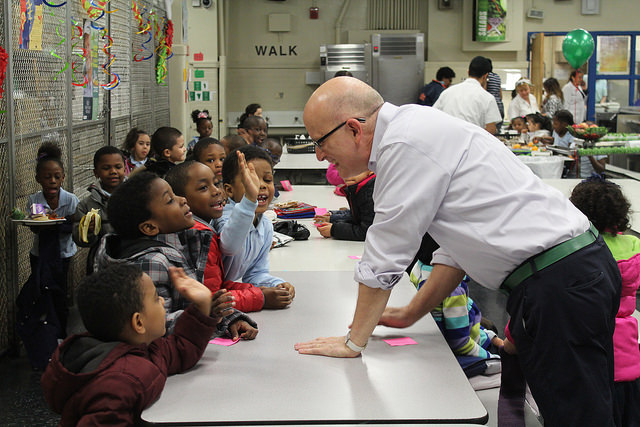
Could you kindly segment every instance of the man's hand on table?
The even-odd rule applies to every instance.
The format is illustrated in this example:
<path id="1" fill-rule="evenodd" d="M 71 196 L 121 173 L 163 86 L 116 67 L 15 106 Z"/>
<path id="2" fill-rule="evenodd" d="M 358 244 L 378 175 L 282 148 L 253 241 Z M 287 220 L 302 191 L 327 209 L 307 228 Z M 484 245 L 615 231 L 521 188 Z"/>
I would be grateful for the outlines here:
<path id="1" fill-rule="evenodd" d="M 339 337 L 317 338 L 311 341 L 300 343 L 296 343 L 293 348 L 301 354 L 319 355 L 323 356 L 345 358 L 352 358 L 357 357 L 361 354 L 352 350 L 347 347 L 345 343 L 345 336 Z"/>

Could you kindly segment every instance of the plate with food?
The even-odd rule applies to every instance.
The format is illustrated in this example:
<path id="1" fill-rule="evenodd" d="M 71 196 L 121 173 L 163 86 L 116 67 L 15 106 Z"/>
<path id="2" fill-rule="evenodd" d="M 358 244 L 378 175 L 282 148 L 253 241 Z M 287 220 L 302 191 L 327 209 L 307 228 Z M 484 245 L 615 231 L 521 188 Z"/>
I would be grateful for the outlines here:
<path id="1" fill-rule="evenodd" d="M 63 218 L 48 219 L 50 218 L 42 219 L 36 219 L 24 218 L 26 219 L 18 220 L 12 219 L 13 222 L 24 225 L 29 226 L 48 226 L 66 222 L 66 220 Z"/>
<path id="2" fill-rule="evenodd" d="M 10 215 L 11 220 L 16 223 L 28 226 L 48 226 L 60 223 L 64 223 L 67 219 L 58 217 L 55 213 L 48 213 L 48 214 L 43 211 L 32 212 L 29 216 L 25 215 L 20 209 L 14 208 Z"/>
<path id="3" fill-rule="evenodd" d="M 594 124 L 581 123 L 567 126 L 567 130 L 574 136 L 588 141 L 596 141 L 598 140 L 607 134 L 608 130 L 606 127 L 598 126 Z"/>

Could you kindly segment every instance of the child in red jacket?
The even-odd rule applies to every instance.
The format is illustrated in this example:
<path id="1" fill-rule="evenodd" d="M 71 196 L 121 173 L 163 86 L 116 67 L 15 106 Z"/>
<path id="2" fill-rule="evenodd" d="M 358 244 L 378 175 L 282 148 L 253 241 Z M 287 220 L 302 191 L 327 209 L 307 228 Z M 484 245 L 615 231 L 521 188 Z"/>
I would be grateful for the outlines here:
<path id="1" fill-rule="evenodd" d="M 41 380 L 45 398 L 52 409 L 62 415 L 60 426 L 91 425 L 131 426 L 139 422 L 141 412 L 159 397 L 164 387 L 167 376 L 189 370 L 200 358 L 221 317 L 230 312 L 234 300 L 228 292 L 220 291 L 213 296 L 205 286 L 186 275 L 182 269 L 172 267 L 169 272 L 173 284 L 183 297 L 192 302 L 177 321 L 173 334 L 165 338 L 165 314 L 164 303 L 150 277 L 137 266 L 130 264 L 116 264 L 85 278 L 77 287 L 77 303 L 80 314 L 89 334 L 71 336 L 61 344 L 54 354 Z"/>
<path id="2" fill-rule="evenodd" d="M 210 221 L 221 216 L 224 205 L 222 191 L 214 184 L 215 178 L 210 168 L 198 162 L 189 161 L 176 166 L 166 177 L 175 194 L 185 197 L 194 216 L 195 224 L 193 228 L 214 233 L 210 244 L 204 276 L 204 283 L 213 293 L 223 287 L 232 293 L 235 299 L 235 308 L 244 312 L 258 311 L 264 308 L 280 308 L 280 298 L 282 294 L 288 297 L 287 291 L 277 287 L 258 287 L 251 284 L 225 280 L 219 243 L 219 236 L 215 233 L 210 225 Z M 247 194 L 250 190 L 251 186 L 247 181 Z M 257 186 L 255 193 L 257 198 Z"/>

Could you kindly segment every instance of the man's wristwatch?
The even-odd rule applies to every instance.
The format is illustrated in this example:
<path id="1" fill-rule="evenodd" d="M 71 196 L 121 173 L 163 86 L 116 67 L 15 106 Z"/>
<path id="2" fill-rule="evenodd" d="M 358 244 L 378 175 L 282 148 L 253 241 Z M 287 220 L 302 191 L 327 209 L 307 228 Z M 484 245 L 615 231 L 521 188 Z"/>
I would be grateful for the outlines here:
<path id="1" fill-rule="evenodd" d="M 366 342 L 364 346 L 360 346 L 356 344 L 350 339 L 350 335 L 351 331 L 349 331 L 346 336 L 345 343 L 346 346 L 353 351 L 356 352 L 361 353 L 366 347 L 367 345 Z"/>

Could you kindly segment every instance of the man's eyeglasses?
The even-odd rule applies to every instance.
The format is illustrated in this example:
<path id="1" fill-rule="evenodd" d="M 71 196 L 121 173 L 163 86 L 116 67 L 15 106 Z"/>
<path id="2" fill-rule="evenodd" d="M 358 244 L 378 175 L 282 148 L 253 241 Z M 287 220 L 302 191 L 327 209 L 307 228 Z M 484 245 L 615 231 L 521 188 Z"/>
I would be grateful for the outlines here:
<path id="1" fill-rule="evenodd" d="M 348 119 L 347 121 L 345 121 L 340 124 L 323 136 L 316 140 L 313 140 L 313 142 L 318 148 L 322 148 L 322 145 L 324 141 L 343 126 L 347 123 Z M 354 119 L 361 123 L 365 123 L 367 121 L 363 118 L 356 118 Z"/>

